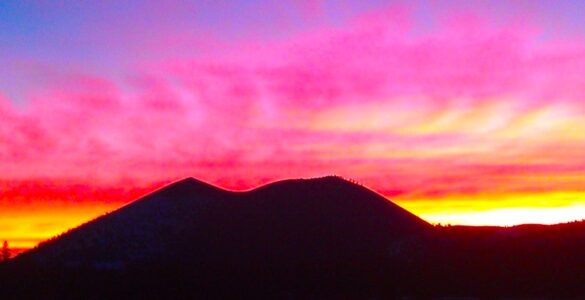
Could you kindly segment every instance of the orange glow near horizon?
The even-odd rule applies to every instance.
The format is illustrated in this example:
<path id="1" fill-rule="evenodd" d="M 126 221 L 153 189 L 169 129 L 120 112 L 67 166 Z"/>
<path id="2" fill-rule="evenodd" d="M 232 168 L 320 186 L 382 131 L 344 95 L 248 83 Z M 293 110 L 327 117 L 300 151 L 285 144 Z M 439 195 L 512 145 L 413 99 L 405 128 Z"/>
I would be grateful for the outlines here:
<path id="1" fill-rule="evenodd" d="M 123 189 L 119 188 L 96 187 L 80 184 L 44 185 L 37 182 L 28 182 L 24 184 L 11 185 L 7 184 L 0 184 L 0 204 L 2 208 L 0 212 L 0 241 L 7 240 L 11 248 L 17 249 L 22 248 L 32 248 L 40 242 L 56 236 L 66 231 L 114 210 L 135 199 L 160 187 L 162 183 L 151 184 L 140 188 Z"/>
<path id="2" fill-rule="evenodd" d="M 517 194 L 453 195 L 449 197 L 437 199 L 420 199 L 386 196 L 394 202 L 432 224 L 482 226 L 486 225 L 501 226 L 511 226 L 521 224 L 554 224 L 584 219 L 585 213 L 585 206 L 582 202 L 585 198 L 585 192 L 547 193 Z M 0 228 L 4 234 L 0 239 L 9 240 L 11 248 L 32 248 L 40 242 L 55 236 L 120 207 L 130 201 L 114 202 L 94 201 L 83 204 L 68 205 L 64 201 L 51 206 L 22 206 L 0 211 Z M 136 198 L 157 189 L 165 184 L 161 184 L 147 189 L 141 189 L 126 193 L 125 198 L 132 197 Z"/>
<path id="3" fill-rule="evenodd" d="M 25 211 L 10 211 L 4 210 L 0 215 L 0 228 L 4 228 L 5 234 L 1 237 L 9 242 L 11 248 L 31 248 L 37 245 L 38 243 L 60 234 L 68 230 L 76 227 L 101 215 L 116 208 L 116 206 L 107 206 L 97 205 L 81 207 L 80 206 L 68 207 L 49 207 L 42 209 L 33 209 Z"/>

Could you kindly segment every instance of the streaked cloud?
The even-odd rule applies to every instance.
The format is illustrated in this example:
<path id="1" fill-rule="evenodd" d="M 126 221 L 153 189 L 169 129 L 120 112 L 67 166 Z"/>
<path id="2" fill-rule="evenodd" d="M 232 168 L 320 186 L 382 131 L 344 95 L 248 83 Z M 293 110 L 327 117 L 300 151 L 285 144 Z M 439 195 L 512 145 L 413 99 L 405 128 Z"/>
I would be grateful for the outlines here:
<path id="1" fill-rule="evenodd" d="M 456 14 L 424 31 L 408 9 L 390 9 L 360 15 L 338 26 L 328 25 L 260 43 L 239 38 L 230 43 L 170 31 L 172 37 L 191 42 L 219 51 L 193 51 L 193 55 L 143 57 L 124 67 L 120 74 L 91 73 L 76 65 L 68 71 L 43 70 L 39 86 L 21 94 L 27 95 L 24 104 L 0 97 L 0 177 L 7 185 L 18 186 L 24 182 L 37 182 L 29 200 L 37 203 L 63 201 L 63 196 L 37 184 L 48 181 L 64 187 L 76 201 L 108 201 L 111 188 L 130 183 L 141 189 L 186 176 L 195 176 L 231 189 L 246 189 L 281 178 L 318 176 L 334 173 L 356 179 L 435 221 L 467 222 L 447 212 L 452 208 L 464 212 L 457 202 L 486 211 L 500 206 L 502 202 L 489 202 L 486 195 L 533 195 L 521 198 L 527 208 L 533 200 L 559 192 L 582 196 L 585 166 L 585 40 L 579 34 L 567 40 L 544 35 L 538 25 L 526 21 L 497 24 L 481 16 Z M 14 190 L 2 193 L 0 201 L 8 209 L 14 209 Z M 424 200 L 445 208 L 445 215 L 416 205 Z M 309 15 L 322 13 L 323 6 L 317 2 L 306 5 Z M 147 51 L 166 51 L 164 39 L 150 45 Z M 552 199 L 550 207 L 574 205 L 565 201 Z M 573 213 L 558 220 L 576 218 Z M 83 189 L 94 191 L 89 196 Z"/>

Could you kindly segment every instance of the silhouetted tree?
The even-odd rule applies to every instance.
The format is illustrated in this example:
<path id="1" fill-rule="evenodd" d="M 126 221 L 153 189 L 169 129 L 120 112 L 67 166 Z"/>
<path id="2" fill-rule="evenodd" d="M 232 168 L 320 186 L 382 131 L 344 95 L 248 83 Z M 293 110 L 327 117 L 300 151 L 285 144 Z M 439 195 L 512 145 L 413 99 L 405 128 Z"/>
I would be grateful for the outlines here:
<path id="1" fill-rule="evenodd" d="M 2 249 L 0 255 L 0 261 L 7 261 L 9 258 L 10 260 L 10 251 L 7 240 L 6 242 L 5 240 L 3 243 Z"/>

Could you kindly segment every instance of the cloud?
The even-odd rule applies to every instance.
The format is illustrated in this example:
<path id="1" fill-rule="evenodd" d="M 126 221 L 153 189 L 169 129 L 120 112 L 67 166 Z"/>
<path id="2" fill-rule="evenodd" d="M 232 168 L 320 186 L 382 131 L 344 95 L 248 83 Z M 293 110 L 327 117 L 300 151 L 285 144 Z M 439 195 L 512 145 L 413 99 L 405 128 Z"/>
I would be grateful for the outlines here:
<path id="1" fill-rule="evenodd" d="M 284 40 L 261 43 L 240 40 L 213 54 L 142 62 L 127 70 L 125 78 L 76 72 L 65 76 L 43 88 L 31 91 L 27 104 L 17 107 L 6 100 L 0 101 L 0 179 L 17 182 L 33 178 L 67 179 L 84 183 L 115 185 L 129 179 L 145 184 L 192 175 L 232 188 L 245 189 L 260 183 L 284 177 L 313 176 L 334 173 L 365 180 L 374 187 L 400 195 L 469 193 L 491 189 L 484 181 L 499 183 L 504 192 L 534 188 L 544 181 L 530 177 L 536 173 L 556 177 L 560 169 L 583 170 L 574 152 L 562 154 L 541 150 L 562 143 L 567 148 L 583 150 L 585 137 L 581 132 L 566 133 L 583 119 L 585 90 L 585 44 L 577 37 L 569 43 L 544 39 L 534 27 L 502 26 L 494 27 L 480 18 L 457 16 L 425 32 L 416 32 L 417 25 L 407 10 L 389 10 L 360 16 L 344 26 L 326 27 Z M 486 170 L 508 170 L 509 165 L 519 177 L 507 185 L 502 177 Z M 536 170 L 533 164 L 549 157 L 547 168 Z M 573 185 L 557 184 L 558 188 L 577 188 Z"/>

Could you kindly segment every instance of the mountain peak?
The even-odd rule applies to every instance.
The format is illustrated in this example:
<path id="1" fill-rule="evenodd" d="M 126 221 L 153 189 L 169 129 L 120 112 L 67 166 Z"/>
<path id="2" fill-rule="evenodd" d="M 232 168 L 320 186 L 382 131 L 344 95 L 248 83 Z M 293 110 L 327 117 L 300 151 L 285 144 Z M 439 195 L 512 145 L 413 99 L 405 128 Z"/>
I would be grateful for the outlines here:
<path id="1" fill-rule="evenodd" d="M 198 185 L 201 186 L 208 186 L 212 187 L 212 185 L 208 183 L 204 182 L 193 177 L 187 177 L 180 180 L 174 182 L 168 185 L 167 187 L 171 187 L 188 186 L 194 186 Z"/>
<path id="2" fill-rule="evenodd" d="M 176 195 L 201 194 L 206 194 L 212 192 L 225 192 L 225 190 L 206 182 L 197 179 L 193 177 L 188 177 L 169 184 L 161 188 L 153 193 L 152 195 Z"/>
<path id="3" fill-rule="evenodd" d="M 347 180 L 340 176 L 336 175 L 326 175 L 328 176 L 319 177 L 308 179 L 306 180 L 310 181 L 326 183 L 351 183 L 351 181 Z"/>

